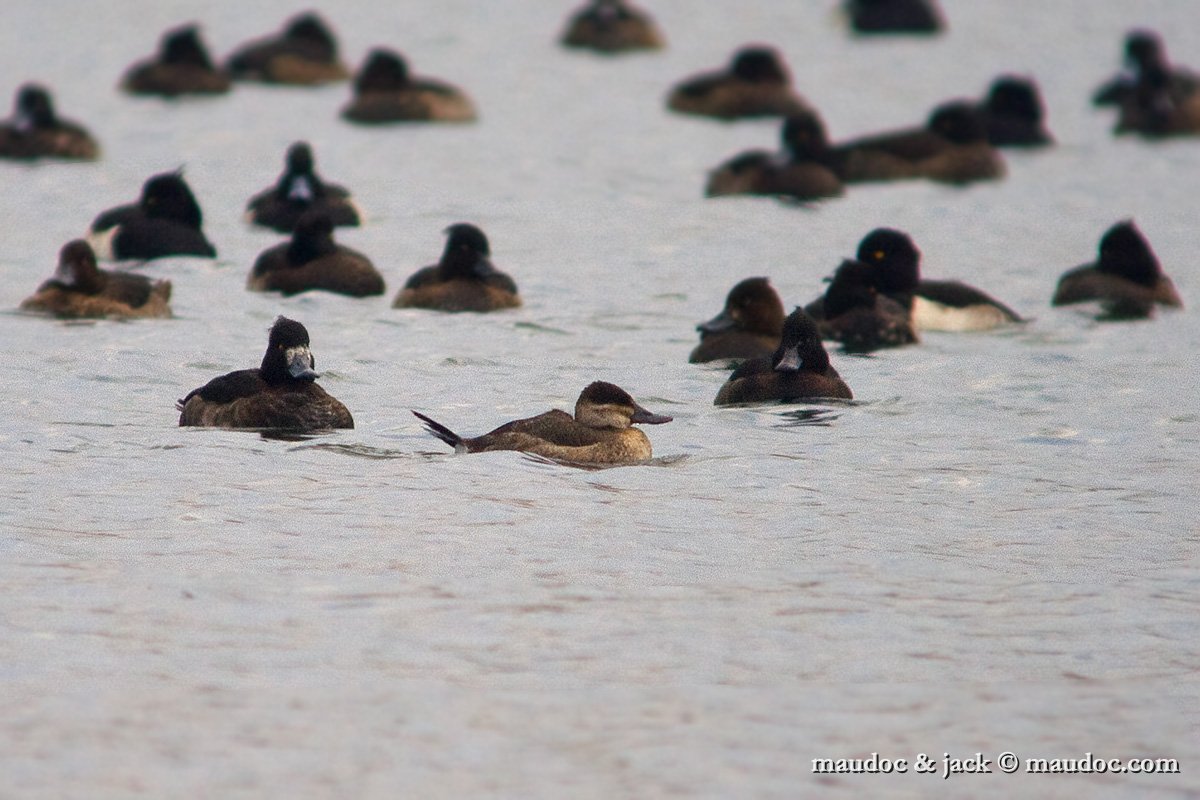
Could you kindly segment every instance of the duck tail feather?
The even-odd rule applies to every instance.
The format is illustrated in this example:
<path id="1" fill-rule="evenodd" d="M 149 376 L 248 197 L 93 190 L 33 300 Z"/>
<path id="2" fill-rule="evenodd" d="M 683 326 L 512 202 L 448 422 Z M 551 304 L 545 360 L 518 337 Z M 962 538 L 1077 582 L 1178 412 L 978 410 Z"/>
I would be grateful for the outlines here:
<path id="1" fill-rule="evenodd" d="M 423 422 L 426 430 L 435 437 L 457 450 L 465 449 L 463 438 L 445 426 L 427 416 L 413 410 L 412 413 Z"/>

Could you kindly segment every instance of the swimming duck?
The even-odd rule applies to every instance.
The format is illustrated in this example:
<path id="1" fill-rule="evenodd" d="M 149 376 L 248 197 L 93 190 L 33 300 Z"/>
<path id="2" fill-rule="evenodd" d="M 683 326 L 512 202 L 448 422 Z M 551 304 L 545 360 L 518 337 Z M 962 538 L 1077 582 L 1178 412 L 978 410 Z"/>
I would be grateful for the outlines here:
<path id="1" fill-rule="evenodd" d="M 755 45 L 740 49 L 734 54 L 728 67 L 720 71 L 700 73 L 677 84 L 668 95 L 667 104 L 670 109 L 680 113 L 713 117 L 727 121 L 742 118 L 767 117 L 787 117 L 809 111 L 811 106 L 792 89 L 790 74 L 777 51 L 769 46 Z"/>
<path id="2" fill-rule="evenodd" d="M 651 444 L 645 433 L 631 426 L 635 424 L 663 424 L 671 421 L 672 417 L 651 413 L 634 401 L 626 391 L 611 383 L 598 381 L 592 383 L 581 392 L 576 403 L 574 416 L 557 409 L 533 417 L 510 422 L 478 437 L 465 438 L 425 415 L 412 411 L 425 425 L 427 431 L 460 453 L 471 453 L 506 450 L 521 451 L 557 460 L 580 464 L 634 464 L 652 458 Z"/>
<path id="3" fill-rule="evenodd" d="M 297 141 L 289 147 L 286 155 L 285 170 L 275 185 L 253 196 L 247 204 L 246 218 L 249 222 L 285 233 L 293 231 L 302 214 L 311 210 L 325 211 L 335 226 L 359 226 L 360 214 L 347 189 L 338 185 L 326 183 L 316 174 L 312 150 L 307 142 Z"/>
<path id="4" fill-rule="evenodd" d="M 378 48 L 371 51 L 354 80 L 354 99 L 342 110 L 342 117 L 352 122 L 371 124 L 412 121 L 468 122 L 476 120 L 476 112 L 470 99 L 457 87 L 428 78 L 411 76 L 404 58 L 394 51 Z"/>
<path id="5" fill-rule="evenodd" d="M 651 17 L 643 11 L 622 0 L 591 0 L 587 5 L 573 14 L 561 38 L 561 43 L 567 47 L 588 49 L 607 54 L 614 54 L 633 51 L 661 49 L 664 45 L 664 39 Z"/>
<path id="6" fill-rule="evenodd" d="M 135 204 L 119 206 L 101 213 L 92 223 L 87 239 L 99 257 L 105 259 L 151 259 L 170 256 L 194 256 L 214 258 L 217 252 L 201 231 L 202 214 L 193 194 L 179 172 L 154 175 L 144 183 L 139 201 Z"/>
<path id="7" fill-rule="evenodd" d="M 1126 69 L 1103 84 L 1093 93 L 1092 102 L 1098 106 L 1120 106 L 1128 100 L 1133 100 L 1140 88 L 1144 90 L 1148 77 L 1177 94 L 1188 94 L 1200 87 L 1200 78 L 1187 69 L 1173 66 L 1168 60 L 1165 47 L 1158 33 L 1147 29 L 1134 29 L 1127 32 L 1124 45 L 1124 59 Z"/>
<path id="8" fill-rule="evenodd" d="M 849 353 L 865 353 L 884 348 L 918 343 L 919 339 L 913 327 L 909 308 L 880 292 L 876 284 L 876 269 L 860 261 L 847 259 L 838 267 L 822 300 L 823 316 L 817 325 L 823 336 L 841 343 L 843 351 Z"/>
<path id="9" fill-rule="evenodd" d="M 927 34 L 938 33 L 945 27 L 942 15 L 934 0 L 845 0 L 844 7 L 849 16 L 853 30 L 860 34 L 887 34 L 891 33 L 914 34 Z"/>
<path id="10" fill-rule="evenodd" d="M 1054 139 L 1045 127 L 1045 111 L 1037 85 L 1032 79 L 1006 75 L 994 80 L 984 101 L 978 106 L 986 128 L 988 140 L 994 147 L 1036 147 L 1054 144 Z"/>
<path id="11" fill-rule="evenodd" d="M 169 281 L 152 281 L 144 275 L 99 269 L 92 248 L 82 238 L 67 243 L 60 250 L 58 265 L 53 277 L 43 283 L 34 294 L 20 304 L 22 310 L 43 312 L 65 319 L 94 318 L 168 318 L 172 316 L 169 301 L 172 287 Z"/>
<path id="12" fill-rule="evenodd" d="M 716 405 L 779 401 L 790 402 L 822 398 L 852 399 L 852 392 L 832 366 L 821 341 L 816 322 L 798 307 L 785 320 L 780 344 L 772 357 L 748 359 L 734 370 L 719 391 L 714 401 Z"/>
<path id="13" fill-rule="evenodd" d="M 1100 239 L 1098 260 L 1069 270 L 1061 276 L 1052 300 L 1054 306 L 1093 301 L 1099 301 L 1103 310 L 1102 319 L 1136 319 L 1150 317 L 1155 304 L 1181 309 L 1182 301 L 1171 279 L 1162 271 L 1159 261 L 1144 236 L 1130 219 L 1113 225 Z"/>
<path id="14" fill-rule="evenodd" d="M 839 196 L 845 192 L 842 182 L 828 164 L 829 147 L 823 124 L 815 112 L 806 112 L 786 118 L 781 130 L 784 153 L 774 154 L 759 150 L 746 151 L 725 162 L 710 172 L 705 191 L 707 197 L 745 194 L 789 197 L 803 201 Z"/>
<path id="15" fill-rule="evenodd" d="M 181 413 L 178 425 L 230 428 L 276 429 L 294 431 L 309 431 L 354 427 L 352 416 L 346 407 L 316 384 L 315 361 L 311 353 L 309 334 L 301 323 L 279 316 L 270 329 L 268 347 L 259 368 L 235 371 L 216 378 L 177 401 L 176 407 Z"/>
<path id="16" fill-rule="evenodd" d="M 1017 313 L 981 290 L 958 281 L 925 280 L 920 277 L 920 252 L 907 234 L 896 229 L 878 228 L 868 233 L 859 244 L 856 255 L 857 260 L 872 267 L 875 271 L 873 282 L 878 291 L 910 310 L 913 325 L 920 331 L 979 331 L 1024 321 Z M 816 318 L 823 317 L 823 297 L 805 307 Z"/>
<path id="17" fill-rule="evenodd" d="M 20 87 L 16 96 L 14 117 L 0 125 L 0 158 L 23 160 L 46 158 L 93 160 L 99 156 L 99 147 L 88 131 L 76 122 L 60 118 L 56 115 L 50 93 L 45 87 L 30 83 Z"/>
<path id="18" fill-rule="evenodd" d="M 496 269 L 490 260 L 490 249 L 486 235 L 475 225 L 459 223 L 445 229 L 448 238 L 441 258 L 437 264 L 424 267 L 410 277 L 393 302 L 393 308 L 423 308 L 447 311 L 470 311 L 483 312 L 521 306 L 521 301 L 515 283 L 508 275 Z"/>
<path id="19" fill-rule="evenodd" d="M 336 243 L 333 238 L 333 225 L 327 213 L 319 210 L 306 212 L 299 222 L 290 241 L 267 249 L 259 255 L 248 278 L 247 289 L 254 291 L 280 291 L 286 296 L 312 290 L 322 290 L 357 297 L 362 297 L 382 294 L 386 290 L 383 278 L 365 255 Z"/>
<path id="20" fill-rule="evenodd" d="M 765 276 L 743 279 L 731 289 L 726 298 L 723 311 L 712 319 L 697 326 L 701 340 L 688 357 L 691 364 L 719 360 L 756 358 L 770 356 L 779 345 L 785 316 L 782 301 Z"/>
<path id="21" fill-rule="evenodd" d="M 987 140 L 987 132 L 980 114 L 971 103 L 955 101 L 940 105 L 932 112 L 925 126 L 878 134 L 844 143 L 833 148 L 831 156 L 843 181 L 848 183 L 923 178 L 946 183 L 961 184 L 1004 177 L 1006 169 L 1000 154 Z"/>
<path id="22" fill-rule="evenodd" d="M 135 63 L 124 76 L 121 86 L 127 93 L 159 95 L 172 98 L 188 94 L 224 94 L 231 88 L 231 79 L 225 71 L 215 68 L 195 26 L 189 25 L 165 32 L 161 40 L 159 53 L 153 58 Z"/>
<path id="23" fill-rule="evenodd" d="M 1133 92 L 1121 99 L 1118 120 L 1114 130 L 1116 134 L 1137 133 L 1149 138 L 1196 135 L 1200 133 L 1200 88 L 1183 86 L 1172 78 L 1163 68 L 1154 67 L 1145 71 Z"/>
<path id="24" fill-rule="evenodd" d="M 291 17 L 280 34 L 253 40 L 241 46 L 227 59 L 226 67 L 234 80 L 257 81 L 269 83 L 297 85 L 315 85 L 346 80 L 350 73 L 339 57 L 337 40 L 327 25 L 317 14 L 310 12 Z"/>

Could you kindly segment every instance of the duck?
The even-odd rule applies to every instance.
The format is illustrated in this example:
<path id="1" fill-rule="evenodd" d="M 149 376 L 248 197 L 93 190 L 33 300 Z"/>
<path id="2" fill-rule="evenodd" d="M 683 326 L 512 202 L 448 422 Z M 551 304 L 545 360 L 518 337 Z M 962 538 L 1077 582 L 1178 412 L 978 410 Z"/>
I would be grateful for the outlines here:
<path id="1" fill-rule="evenodd" d="M 1153 76 L 1154 81 L 1163 83 L 1172 93 L 1188 95 L 1200 87 L 1200 78 L 1188 69 L 1172 65 L 1167 56 L 1165 46 L 1160 35 L 1155 31 L 1143 28 L 1137 28 L 1127 31 L 1124 42 L 1124 61 L 1127 68 L 1111 78 L 1095 90 L 1092 97 L 1093 104 L 1097 106 L 1120 106 L 1128 100 L 1132 100 L 1144 85 L 1147 78 Z"/>
<path id="2" fill-rule="evenodd" d="M 515 282 L 506 274 L 496 269 L 490 260 L 490 246 L 487 238 L 481 229 L 471 223 L 457 223 L 444 229 L 447 239 L 443 253 L 438 263 L 420 269 L 409 278 L 393 302 L 393 308 L 421 308 L 455 312 L 467 311 L 482 312 L 518 307 L 522 304 Z"/>
<path id="3" fill-rule="evenodd" d="M 159 52 L 155 57 L 138 62 L 131 66 L 122 79 L 121 88 L 128 93 L 140 95 L 155 95 L 171 98 L 187 95 L 214 95 L 227 93 L 231 87 L 231 79 L 227 72 L 214 66 L 195 24 L 166 31 L 161 38 Z"/>
<path id="4" fill-rule="evenodd" d="M 701 363 L 719 360 L 741 360 L 770 356 L 778 346 L 782 332 L 785 316 L 784 308 L 777 292 L 766 277 L 751 277 L 740 281 L 728 292 L 722 312 L 697 326 L 701 342 L 691 351 L 689 363 Z"/>
<path id="5" fill-rule="evenodd" d="M 933 0 L 844 0 L 843 7 L 849 16 L 852 29 L 859 34 L 933 34 L 941 32 L 945 27 L 943 15 Z"/>
<path id="6" fill-rule="evenodd" d="M 324 182 L 316 173 L 314 156 L 310 145 L 304 141 L 298 141 L 290 145 L 285 155 L 285 169 L 275 185 L 256 194 L 248 202 L 245 217 L 249 223 L 285 233 L 293 231 L 302 215 L 311 210 L 325 211 L 334 226 L 354 227 L 360 225 L 361 214 L 349 191 L 344 186 Z"/>
<path id="7" fill-rule="evenodd" d="M 316 384 L 315 360 L 311 354 L 309 332 L 301 323 L 279 315 L 270 329 L 267 349 L 259 368 L 234 371 L 213 379 L 176 402 L 176 408 L 180 413 L 179 426 L 285 430 L 299 432 L 354 428 L 353 418 L 347 407 Z"/>
<path id="8" fill-rule="evenodd" d="M 38 84 L 26 83 L 18 89 L 13 117 L 0 124 L 0 158 L 19 160 L 49 159 L 96 160 L 99 156 L 99 146 L 90 133 L 79 123 L 58 117 L 49 90 Z"/>
<path id="9" fill-rule="evenodd" d="M 982 116 L 989 142 L 996 147 L 1020 147 L 1029 148 L 1042 147 L 1054 144 L 1054 138 L 1045 126 L 1045 112 L 1039 89 L 1034 79 L 1011 75 L 1002 75 L 993 80 L 986 97 L 977 107 Z"/>
<path id="10" fill-rule="evenodd" d="M 709 117 L 727 121 L 738 119 L 762 117 L 788 117 L 811 110 L 810 105 L 792 89 L 790 74 L 781 56 L 774 48 L 764 45 L 754 45 L 741 48 L 734 53 L 728 66 L 722 70 L 702 73 L 681 81 L 668 93 L 667 108 L 679 113 Z"/>
<path id="11" fill-rule="evenodd" d="M 477 115 L 471 99 L 458 88 L 443 82 L 410 74 L 407 63 L 402 55 L 386 48 L 376 48 L 370 52 L 354 81 L 354 98 L 341 112 L 342 117 L 351 122 L 363 124 L 376 124 L 417 121 L 462 123 L 476 121 Z"/>
<path id="12" fill-rule="evenodd" d="M 227 59 L 225 66 L 233 80 L 304 86 L 319 85 L 347 80 L 351 73 L 339 56 L 337 40 L 325 21 L 314 12 L 305 12 L 289 19 L 280 33 L 253 40 L 238 47 Z"/>
<path id="13" fill-rule="evenodd" d="M 1006 305 L 981 290 L 960 281 L 922 279 L 920 275 L 921 254 L 908 234 L 894 228 L 878 228 L 869 232 L 860 242 L 855 259 L 875 269 L 873 282 L 878 291 L 910 311 L 912 323 L 918 331 L 961 332 L 990 330 L 1001 326 L 1025 322 L 1022 317 Z M 824 298 L 819 298 L 805 307 L 809 314 L 819 319 L 823 317 Z"/>
<path id="14" fill-rule="evenodd" d="M 356 297 L 364 297 L 384 294 L 385 288 L 384 279 L 365 255 L 336 243 L 333 237 L 334 226 L 328 214 L 320 210 L 307 211 L 297 225 L 290 241 L 269 248 L 258 256 L 248 278 L 247 289 L 253 291 L 278 291 L 287 296 L 313 290 L 321 290 Z"/>
<path id="15" fill-rule="evenodd" d="M 710 172 L 705 189 L 706 197 L 737 195 L 761 195 L 785 197 L 801 201 L 809 201 L 840 196 L 844 193 L 843 183 L 828 163 L 829 145 L 823 124 L 816 112 L 808 111 L 787 118 L 782 125 L 780 136 L 784 149 L 782 153 L 775 154 L 760 150 L 751 150 L 736 155 Z"/>
<path id="16" fill-rule="evenodd" d="M 1200 134 L 1200 88 L 1183 86 L 1162 67 L 1153 67 L 1146 70 L 1132 93 L 1124 97 L 1120 103 L 1118 120 L 1113 131 L 1118 135 L 1134 133 L 1153 139 L 1174 136 L 1192 136 Z"/>
<path id="17" fill-rule="evenodd" d="M 835 146 L 830 155 L 842 180 L 847 183 L 923 178 L 944 183 L 962 185 L 978 181 L 1001 179 L 1006 173 L 1005 161 L 989 142 L 982 116 L 971 102 L 953 101 L 935 107 L 923 127 L 898 130 L 861 138 Z"/>
<path id="18" fill-rule="evenodd" d="M 851 390 L 833 367 L 823 346 L 816 322 L 800 307 L 786 317 L 780 342 L 772 357 L 748 359 L 733 371 L 719 391 L 714 401 L 717 406 L 750 403 L 785 402 L 789 403 L 820 398 L 853 399 Z"/>
<path id="19" fill-rule="evenodd" d="M 161 280 L 153 281 L 144 275 L 99 269 L 92 247 L 82 238 L 66 243 L 60 250 L 57 268 L 53 277 L 40 285 L 36 292 L 20 304 L 21 310 L 45 313 L 61 319 L 98 319 L 170 318 L 172 314 L 169 303 L 172 287 L 169 281 Z"/>
<path id="20" fill-rule="evenodd" d="M 871 266 L 855 259 L 845 259 L 837 269 L 822 299 L 823 316 L 818 322 L 818 328 L 824 338 L 840 342 L 844 353 L 868 353 L 880 349 L 918 343 L 919 338 L 913 326 L 909 308 L 880 292 L 876 284 L 877 271 Z"/>
<path id="21" fill-rule="evenodd" d="M 665 40 L 653 19 L 644 11 L 623 0 L 593 0 L 572 15 L 560 39 L 562 45 L 571 48 L 587 49 L 609 55 L 629 52 L 662 49 L 665 45 Z"/>
<path id="22" fill-rule="evenodd" d="M 663 424 L 672 421 L 672 417 L 652 413 L 637 403 L 628 392 L 612 383 L 595 381 L 582 390 L 575 405 L 574 416 L 557 409 L 536 416 L 507 423 L 483 435 L 470 438 L 462 437 L 440 423 L 414 410 L 413 414 L 422 421 L 428 432 L 461 453 L 500 451 L 520 451 L 567 463 L 593 465 L 626 465 L 644 462 L 652 458 L 652 446 L 646 434 L 632 424 Z"/>
<path id="23" fill-rule="evenodd" d="M 1098 259 L 1065 272 L 1060 278 L 1052 299 L 1052 305 L 1059 306 L 1099 300 L 1103 312 L 1098 319 L 1143 319 L 1151 316 L 1156 305 L 1182 309 L 1183 303 L 1172 281 L 1164 272 L 1148 241 L 1132 220 L 1123 220 L 1110 227 L 1100 239 Z"/>
<path id="24" fill-rule="evenodd" d="M 216 257 L 216 250 L 202 232 L 202 213 L 195 197 L 179 172 L 155 174 L 144 183 L 138 202 L 106 210 L 96 217 L 89 230 L 88 239 L 98 257 L 106 260 L 151 259 L 172 256 Z"/>

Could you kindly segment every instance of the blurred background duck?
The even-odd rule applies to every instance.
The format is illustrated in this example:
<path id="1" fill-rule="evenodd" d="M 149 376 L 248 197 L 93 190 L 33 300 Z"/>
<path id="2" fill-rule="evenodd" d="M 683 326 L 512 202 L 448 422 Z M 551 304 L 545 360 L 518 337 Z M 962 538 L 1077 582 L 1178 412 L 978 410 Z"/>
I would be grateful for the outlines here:
<path id="1" fill-rule="evenodd" d="M 370 52 L 354 80 L 354 98 L 342 111 L 342 117 L 348 121 L 364 124 L 383 124 L 397 122 L 445 122 L 458 123 L 475 121 L 477 115 L 473 103 L 462 90 L 448 83 L 410 74 L 407 62 L 399 53 L 385 48 L 376 48 Z"/>
<path id="2" fill-rule="evenodd" d="M 80 124 L 57 116 L 49 90 L 37 84 L 27 83 L 19 88 L 15 101 L 14 116 L 0 124 L 0 157 L 15 160 L 51 159 L 96 160 L 99 155 L 99 146 L 89 132 Z"/>
<path id="3" fill-rule="evenodd" d="M 347 80 L 351 73 L 339 56 L 337 40 L 329 27 L 321 17 L 310 11 L 291 18 L 278 34 L 253 40 L 238 47 L 226 60 L 226 69 L 234 80 L 294 85 L 317 85 Z"/>
<path id="4" fill-rule="evenodd" d="M 170 318 L 172 314 L 169 304 L 172 287 L 169 281 L 152 279 L 139 274 L 99 269 L 93 250 L 83 239 L 67 242 L 60 251 L 58 265 L 53 277 L 42 284 L 34 294 L 20 304 L 21 310 L 45 313 L 64 319 L 97 318 L 123 319 L 146 318 Z"/>
<path id="5" fill-rule="evenodd" d="M 138 62 L 129 68 L 120 85 L 127 93 L 156 95 L 171 98 L 187 95 L 210 95 L 227 93 L 232 86 L 229 73 L 215 67 L 195 25 L 188 25 L 165 32 L 160 42 L 159 52 L 152 58 Z"/>
<path id="6" fill-rule="evenodd" d="M 665 46 L 665 40 L 654 21 L 647 13 L 623 0 L 593 0 L 573 14 L 559 40 L 566 47 L 592 50 L 600 53 L 611 54 L 660 49 Z"/>
<path id="7" fill-rule="evenodd" d="M 516 284 L 508 275 L 495 268 L 490 259 L 490 246 L 486 235 L 476 226 L 466 223 L 458 223 L 446 228 L 447 239 L 441 258 L 437 264 L 426 266 L 410 276 L 393 302 L 393 308 L 422 308 L 455 312 L 467 311 L 484 312 L 517 307 L 521 305 Z"/>
<path id="8" fill-rule="evenodd" d="M 1164 272 L 1148 241 L 1131 219 L 1115 223 L 1100 239 L 1098 259 L 1067 271 L 1059 279 L 1052 301 L 1055 306 L 1098 301 L 1102 310 L 1099 319 L 1143 319 L 1151 316 L 1156 305 L 1182 309 L 1182 301 L 1172 281 Z"/>
<path id="9" fill-rule="evenodd" d="M 788 117 L 811 110 L 809 104 L 793 89 L 790 73 L 780 55 L 774 48 L 764 45 L 753 45 L 738 49 L 725 69 L 701 73 L 681 81 L 670 92 L 667 99 L 667 108 L 680 113 L 711 117 L 727 121 L 736 119 L 762 117 Z"/>
<path id="10" fill-rule="evenodd" d="M 321 290 L 356 297 L 363 297 L 384 294 L 385 281 L 367 256 L 335 242 L 333 236 L 334 227 L 328 214 L 321 210 L 312 210 L 305 213 L 297 225 L 290 241 L 269 248 L 258 256 L 248 278 L 247 289 L 254 291 L 277 291 L 286 296 L 314 290 Z"/>
<path id="11" fill-rule="evenodd" d="M 302 215 L 310 211 L 321 211 L 327 214 L 334 226 L 359 226 L 361 217 L 358 207 L 345 187 L 324 182 L 315 171 L 315 162 L 311 147 L 306 141 L 294 142 L 288 149 L 285 158 L 285 168 L 275 185 L 253 196 L 247 204 L 246 217 L 248 222 L 284 233 L 293 231 Z"/>

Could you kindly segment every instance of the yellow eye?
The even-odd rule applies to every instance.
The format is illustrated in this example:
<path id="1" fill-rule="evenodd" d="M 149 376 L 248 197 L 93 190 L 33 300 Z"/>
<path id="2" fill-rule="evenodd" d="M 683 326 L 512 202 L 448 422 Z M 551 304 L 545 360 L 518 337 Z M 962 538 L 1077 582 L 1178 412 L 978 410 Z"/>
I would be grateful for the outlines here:
<path id="1" fill-rule="evenodd" d="M 876 260 L 882 260 L 885 255 L 884 251 L 880 250 L 873 251 L 872 257 Z"/>

